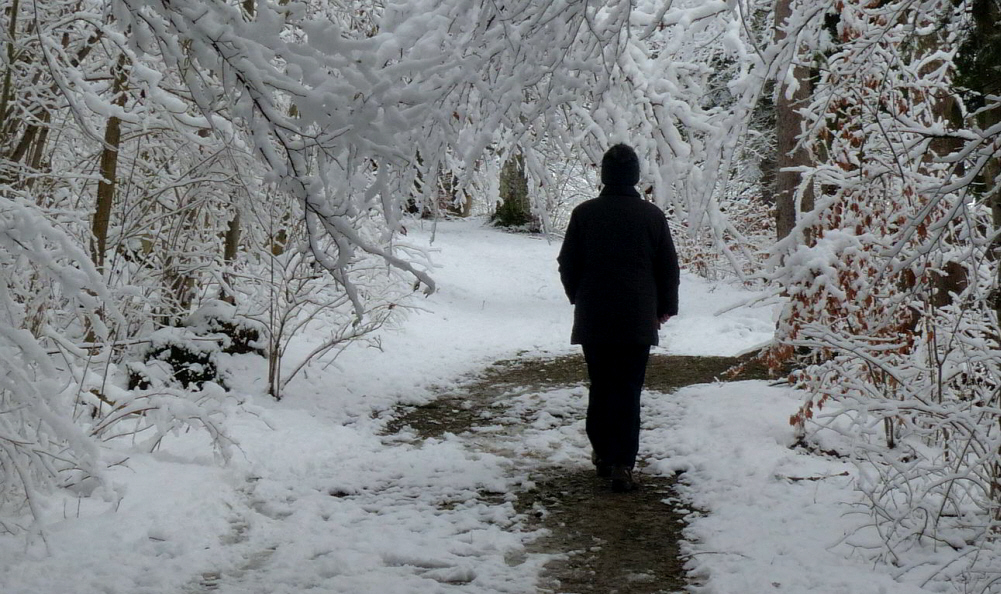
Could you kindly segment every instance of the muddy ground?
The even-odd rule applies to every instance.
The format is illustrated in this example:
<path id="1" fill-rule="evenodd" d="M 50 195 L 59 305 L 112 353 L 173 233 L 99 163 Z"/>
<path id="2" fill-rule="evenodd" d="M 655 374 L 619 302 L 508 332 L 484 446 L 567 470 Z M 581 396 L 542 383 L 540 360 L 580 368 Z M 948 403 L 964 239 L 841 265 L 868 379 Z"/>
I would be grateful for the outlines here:
<path id="1" fill-rule="evenodd" d="M 651 476 L 638 468 L 642 488 L 634 493 L 612 493 L 607 481 L 597 479 L 588 465 L 572 469 L 561 467 L 533 467 L 534 488 L 518 493 L 518 509 L 549 534 L 531 544 L 531 552 L 559 555 L 546 566 L 541 592 L 588 594 L 644 594 L 680 592 L 687 584 L 679 546 L 686 513 L 674 492 L 675 477 Z M 458 393 L 446 393 L 425 406 L 402 408 L 387 426 L 387 433 L 395 433 L 408 426 L 422 438 L 438 437 L 446 433 L 461 435 L 496 421 L 490 411 L 498 410 L 500 396 L 509 397 L 511 388 L 534 390 L 586 384 L 587 376 L 582 355 L 545 359 L 519 359 L 499 361 L 468 381 Z M 749 358 L 703 357 L 652 355 L 648 367 L 646 389 L 666 393 L 687 385 L 729 380 L 762 379 L 768 377 L 764 368 Z"/>

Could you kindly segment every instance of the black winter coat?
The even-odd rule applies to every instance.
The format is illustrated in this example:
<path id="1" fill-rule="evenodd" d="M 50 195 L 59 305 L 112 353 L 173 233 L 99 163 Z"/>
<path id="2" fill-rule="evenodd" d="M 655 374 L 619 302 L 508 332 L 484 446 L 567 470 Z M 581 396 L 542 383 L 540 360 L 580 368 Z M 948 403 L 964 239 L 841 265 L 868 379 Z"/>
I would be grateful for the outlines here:
<path id="1" fill-rule="evenodd" d="M 598 197 L 580 204 L 573 210 L 558 260 L 562 284 L 571 303 L 575 305 L 574 324 L 571 339 L 572 344 L 658 344 L 658 317 L 665 315 L 676 315 L 678 308 L 679 267 L 675 249 L 664 213 L 654 204 L 644 201 L 632 186 L 606 187 Z"/>

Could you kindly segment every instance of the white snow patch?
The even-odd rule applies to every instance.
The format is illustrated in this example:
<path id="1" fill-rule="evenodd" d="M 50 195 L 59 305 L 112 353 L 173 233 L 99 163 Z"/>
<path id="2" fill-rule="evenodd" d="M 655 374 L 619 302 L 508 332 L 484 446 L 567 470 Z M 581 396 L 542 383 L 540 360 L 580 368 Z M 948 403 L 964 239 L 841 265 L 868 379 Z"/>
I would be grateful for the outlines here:
<path id="1" fill-rule="evenodd" d="M 5 594 L 96 593 L 274 593 L 533 592 L 544 557 L 525 553 L 528 534 L 512 506 L 514 492 L 532 483 L 522 470 L 526 462 L 586 466 L 589 449 L 583 428 L 586 393 L 583 387 L 513 394 L 500 418 L 528 418 L 520 433 L 503 432 L 502 423 L 465 436 L 418 441 L 411 436 L 381 437 L 381 412 L 399 403 L 429 401 L 434 385 L 447 388 L 494 360 L 517 356 L 550 356 L 578 352 L 568 341 L 573 312 L 559 284 L 556 261 L 560 241 L 499 232 L 474 221 L 439 223 L 433 245 L 439 293 L 414 300 L 424 310 L 379 336 L 382 349 L 350 348 L 332 366 L 321 360 L 291 384 L 286 400 L 275 402 L 265 395 L 265 363 L 249 354 L 230 358 L 235 386 L 247 403 L 229 418 L 227 429 L 239 444 L 227 467 L 212 461 L 205 439 L 190 433 L 168 438 L 155 455 L 132 453 L 125 444 L 108 444 L 105 460 L 129 459 L 109 472 L 121 502 L 93 498 L 52 500 L 49 510 L 65 517 L 30 538 L 0 536 L 0 591 Z M 641 457 L 650 464 L 643 472 L 685 471 L 683 495 L 692 506 L 688 565 L 707 592 L 719 594 L 754 592 L 899 593 L 920 591 L 857 559 L 839 540 L 860 521 L 852 515 L 854 471 L 842 462 L 790 451 L 787 418 L 800 401 L 795 393 L 756 382 L 688 387 L 670 395 L 645 393 Z M 661 353 L 733 355 L 766 341 L 774 328 L 772 308 L 723 310 L 749 297 L 747 292 L 686 276 L 682 280 L 681 313 L 663 328 Z M 407 240 L 428 245 L 432 229 L 414 224 Z M 306 333 L 292 350 L 301 355 L 323 337 Z"/>

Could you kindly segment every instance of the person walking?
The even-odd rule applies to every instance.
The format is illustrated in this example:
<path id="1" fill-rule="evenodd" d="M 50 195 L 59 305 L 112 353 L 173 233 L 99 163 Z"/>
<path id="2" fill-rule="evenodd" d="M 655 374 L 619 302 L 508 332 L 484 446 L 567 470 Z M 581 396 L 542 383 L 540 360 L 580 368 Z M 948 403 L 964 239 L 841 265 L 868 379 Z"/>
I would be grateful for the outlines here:
<path id="1" fill-rule="evenodd" d="M 626 144 L 616 144 L 604 154 L 601 167 L 602 189 L 598 197 L 584 202 L 573 209 L 558 259 L 561 281 L 575 313 L 570 343 L 582 345 L 590 382 L 586 423 L 586 431 L 592 447 L 592 461 L 599 477 L 610 478 L 613 492 L 632 491 L 638 487 L 632 473 L 638 452 L 640 421 L 640 397 L 651 347 L 658 344 L 660 326 L 678 312 L 679 264 L 665 214 L 655 205 L 642 199 L 635 187 L 639 180 L 639 160 L 634 150 Z"/>

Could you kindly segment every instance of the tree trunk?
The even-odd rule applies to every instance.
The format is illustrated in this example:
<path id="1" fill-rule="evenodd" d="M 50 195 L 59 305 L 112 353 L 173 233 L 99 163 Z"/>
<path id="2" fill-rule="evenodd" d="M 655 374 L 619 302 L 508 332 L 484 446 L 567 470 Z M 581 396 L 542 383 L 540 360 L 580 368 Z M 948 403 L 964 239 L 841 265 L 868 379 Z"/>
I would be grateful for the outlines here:
<path id="1" fill-rule="evenodd" d="M 43 69 L 36 70 L 30 81 L 18 81 L 13 77 L 14 61 L 41 60 L 38 56 L 18 56 L 14 41 L 16 33 L 18 6 L 19 2 L 15 0 L 11 8 L 6 51 L 7 67 L 4 71 L 2 85 L 0 89 L 0 156 L 8 162 L 8 169 L 0 173 L 0 184 L 18 184 L 20 175 L 15 165 L 27 157 L 27 166 L 33 170 L 38 171 L 44 157 L 44 149 L 48 134 L 48 125 L 51 120 L 50 108 L 42 102 L 36 102 L 28 108 L 31 118 L 16 115 L 14 105 L 16 90 L 21 85 L 26 85 L 30 88 L 43 84 L 42 77 Z M 76 68 L 87 56 L 104 35 L 99 31 L 87 39 L 87 43 L 69 62 L 69 67 Z M 59 86 L 52 82 L 49 91 L 55 95 L 62 94 Z M 68 37 L 63 37 L 63 50 L 68 48 Z"/>
<path id="2" fill-rule="evenodd" d="M 0 121 L 6 122 L 9 115 L 8 111 L 10 102 L 13 97 L 13 73 L 15 58 L 15 49 L 14 45 L 17 34 L 17 24 L 19 8 L 19 0 L 14 0 L 10 9 L 10 13 L 8 31 L 8 38 L 6 51 L 7 55 L 6 60 L 7 66 L 4 72 L 2 88 L 0 88 Z"/>
<path id="3" fill-rule="evenodd" d="M 232 281 L 231 276 L 228 272 L 233 265 L 238 254 L 241 231 L 240 214 L 234 201 L 233 206 L 234 216 L 229 222 L 224 238 L 224 244 L 223 257 L 226 270 L 223 275 L 225 283 L 221 299 L 231 304 L 235 304 L 235 296 L 229 288 L 229 286 Z"/>
<path id="4" fill-rule="evenodd" d="M 995 25 L 1001 17 L 1001 6 L 991 0 L 974 0 L 971 9 L 973 24 L 957 56 L 957 86 L 966 88 L 977 95 L 966 103 L 969 111 L 989 106 L 993 103 L 992 108 L 981 111 L 976 122 L 984 131 L 1001 122 L 1001 105 L 987 97 L 1001 93 L 1001 80 L 997 75 L 997 65 L 1001 55 L 1001 33 Z M 995 181 L 1001 172 L 1001 160 L 994 156 L 986 163 L 979 175 L 982 200 L 991 207 L 992 221 L 995 230 L 1001 229 L 1001 190 Z M 1001 237 L 996 237 L 989 255 L 996 269 L 996 282 L 992 297 L 993 305 L 998 320 L 1001 320 Z"/>
<path id="5" fill-rule="evenodd" d="M 199 214 L 199 209 L 190 209 L 186 211 L 181 211 L 180 220 L 172 230 L 166 240 L 158 246 L 164 255 L 160 267 L 162 290 L 162 299 L 159 314 L 164 325 L 175 326 L 181 325 L 191 306 L 194 296 L 197 279 L 192 273 L 191 250 L 186 249 L 186 243 L 196 225 Z M 177 205 L 183 206 L 183 199 L 178 194 Z"/>
<path id="6" fill-rule="evenodd" d="M 776 88 L 776 169 L 774 178 L 776 229 L 778 240 L 786 237 L 796 225 L 799 213 L 812 211 L 814 199 L 812 188 L 808 187 L 804 190 L 798 209 L 796 202 L 796 191 L 801 182 L 801 173 L 785 169 L 810 165 L 809 153 L 803 148 L 797 148 L 798 138 L 802 128 L 803 118 L 796 110 L 805 106 L 812 93 L 812 83 L 809 67 L 797 64 L 791 69 L 791 75 L 798 85 L 794 93 L 788 97 L 789 80 L 780 81 Z M 777 0 L 775 6 L 775 43 L 780 43 L 787 35 L 782 28 L 791 14 L 791 0 Z M 794 52 L 793 61 L 797 59 Z"/>
<path id="7" fill-rule="evenodd" d="M 92 227 L 93 242 L 92 247 L 92 258 L 99 269 L 103 268 L 112 208 L 117 178 L 118 155 L 121 139 L 121 120 L 112 114 L 107 123 L 104 138 L 104 148 L 101 155 L 100 164 L 101 179 L 98 184 L 96 206 Z M 126 95 L 124 91 L 126 81 L 125 58 L 123 54 L 117 62 L 113 72 L 114 80 L 113 86 L 114 104 L 124 108 L 126 101 Z"/>

